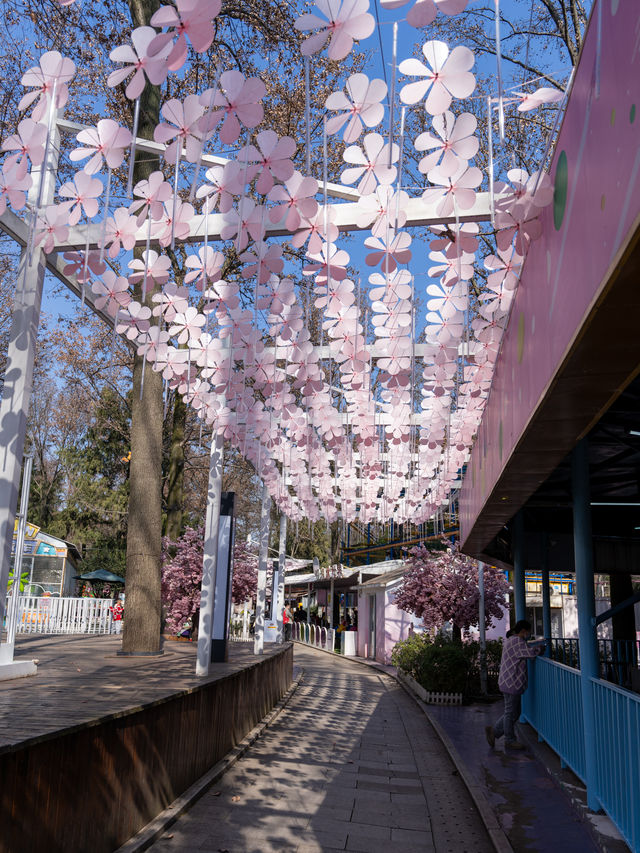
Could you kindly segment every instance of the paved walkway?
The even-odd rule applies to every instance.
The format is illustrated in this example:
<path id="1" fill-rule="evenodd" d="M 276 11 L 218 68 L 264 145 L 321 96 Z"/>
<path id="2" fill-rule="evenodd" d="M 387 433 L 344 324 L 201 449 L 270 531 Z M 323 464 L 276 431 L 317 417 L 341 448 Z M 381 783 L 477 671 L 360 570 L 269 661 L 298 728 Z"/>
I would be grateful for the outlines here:
<path id="1" fill-rule="evenodd" d="M 284 712 L 242 759 L 151 848 L 155 852 L 195 850 L 233 853 L 283 851 L 324 851 L 347 850 L 374 853 L 397 849 L 405 853 L 491 853 L 493 846 L 469 795 L 435 732 L 410 697 L 386 676 L 353 662 L 296 645 L 294 661 L 305 669 L 304 679 Z"/>

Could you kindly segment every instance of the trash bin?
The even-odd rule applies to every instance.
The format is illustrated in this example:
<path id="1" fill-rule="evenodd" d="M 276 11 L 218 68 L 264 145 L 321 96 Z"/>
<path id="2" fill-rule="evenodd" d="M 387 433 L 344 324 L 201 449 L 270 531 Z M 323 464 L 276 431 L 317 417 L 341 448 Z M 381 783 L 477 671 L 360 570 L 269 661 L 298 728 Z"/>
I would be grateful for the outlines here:
<path id="1" fill-rule="evenodd" d="M 344 631 L 340 633 L 341 641 L 341 651 L 344 656 L 356 656 L 356 645 L 357 631 Z"/>

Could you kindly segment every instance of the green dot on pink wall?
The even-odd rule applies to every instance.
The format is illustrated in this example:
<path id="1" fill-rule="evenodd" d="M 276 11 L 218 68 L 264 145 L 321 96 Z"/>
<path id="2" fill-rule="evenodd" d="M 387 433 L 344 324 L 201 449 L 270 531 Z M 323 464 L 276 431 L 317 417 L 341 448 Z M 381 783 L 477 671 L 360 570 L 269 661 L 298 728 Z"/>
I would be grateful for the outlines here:
<path id="1" fill-rule="evenodd" d="M 568 165 L 566 152 L 563 150 L 559 155 L 555 174 L 554 185 L 553 211 L 554 225 L 557 231 L 561 228 L 563 222 L 567 200 L 568 184 Z"/>
<path id="2" fill-rule="evenodd" d="M 633 124 L 635 120 L 636 114 L 636 106 L 634 103 L 631 107 L 629 115 L 629 120 L 631 124 Z"/>

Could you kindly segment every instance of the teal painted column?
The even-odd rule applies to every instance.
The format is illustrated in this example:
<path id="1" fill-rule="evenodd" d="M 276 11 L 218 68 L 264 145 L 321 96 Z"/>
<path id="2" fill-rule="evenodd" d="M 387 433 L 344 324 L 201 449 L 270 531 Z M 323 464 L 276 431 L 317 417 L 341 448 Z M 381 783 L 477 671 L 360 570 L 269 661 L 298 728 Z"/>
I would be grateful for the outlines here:
<path id="1" fill-rule="evenodd" d="M 514 574 L 514 599 L 516 622 L 526 618 L 525 572 L 526 551 L 525 544 L 525 534 L 523 513 L 521 509 L 514 518 L 513 523 L 513 539 L 512 544 L 513 552 Z"/>
<path id="2" fill-rule="evenodd" d="M 596 740 L 595 717 L 592 678 L 598 678 L 598 652 L 595 622 L 595 605 L 589 473 L 588 443 L 585 437 L 575 448 L 572 454 L 572 489 L 575 569 L 576 573 L 581 685 L 585 752 L 585 769 L 588 807 L 595 811 L 600 810 L 600 804 L 595 794 L 597 765 L 595 744 Z"/>

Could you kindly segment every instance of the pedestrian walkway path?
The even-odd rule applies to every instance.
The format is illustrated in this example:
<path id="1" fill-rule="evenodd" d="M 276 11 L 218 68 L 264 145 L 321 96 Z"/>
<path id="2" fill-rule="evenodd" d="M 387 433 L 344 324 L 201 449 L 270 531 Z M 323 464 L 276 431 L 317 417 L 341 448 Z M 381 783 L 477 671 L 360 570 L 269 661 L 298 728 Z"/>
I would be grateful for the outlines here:
<path id="1" fill-rule="evenodd" d="M 269 853 L 273 851 L 363 851 L 369 853 L 398 849 L 406 853 L 492 853 L 493 845 L 469 794 L 438 737 L 411 698 L 386 675 L 339 657 L 296 646 L 295 663 L 305 669 L 302 683 L 281 716 L 239 762 L 150 848 L 156 853 L 199 850 L 214 853 Z"/>

